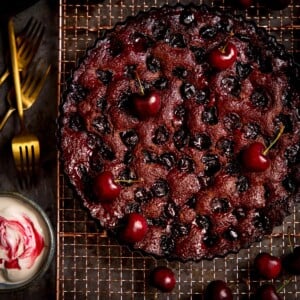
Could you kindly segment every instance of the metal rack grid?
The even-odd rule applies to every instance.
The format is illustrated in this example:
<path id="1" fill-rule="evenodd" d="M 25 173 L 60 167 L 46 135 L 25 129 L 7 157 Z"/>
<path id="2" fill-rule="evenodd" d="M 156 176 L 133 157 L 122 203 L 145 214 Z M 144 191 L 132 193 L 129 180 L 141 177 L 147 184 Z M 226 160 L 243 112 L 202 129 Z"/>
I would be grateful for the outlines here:
<path id="1" fill-rule="evenodd" d="M 66 182 L 61 169 L 58 169 L 58 227 L 57 239 L 58 243 L 57 256 L 57 299 L 63 300 L 76 299 L 123 299 L 148 299 L 202 299 L 202 293 L 208 282 L 214 279 L 222 279 L 227 281 L 233 291 L 235 299 L 249 299 L 255 288 L 265 281 L 259 280 L 253 275 L 252 265 L 253 259 L 257 253 L 264 251 L 277 255 L 283 255 L 290 252 L 290 244 L 300 245 L 300 205 L 294 207 L 292 215 L 287 218 L 282 226 L 277 227 L 270 236 L 246 249 L 234 254 L 208 261 L 204 260 L 197 263 L 191 262 L 184 263 L 174 261 L 170 262 L 133 252 L 106 235 L 74 196 Z M 124 20 L 128 15 L 134 15 L 141 10 L 146 10 L 153 6 L 160 6 L 164 4 L 187 3 L 192 1 L 132 0 L 128 1 L 65 0 L 60 0 L 59 45 L 59 95 L 63 93 L 64 85 L 79 58 L 83 56 L 87 48 L 93 45 L 95 40 L 100 34 L 102 29 L 111 28 L 116 22 Z M 293 53 L 297 61 L 300 62 L 300 6 L 297 0 L 293 0 L 286 10 L 269 12 L 261 6 L 252 7 L 244 12 L 246 18 L 255 20 L 260 26 L 264 27 Z M 167 265 L 175 271 L 177 279 L 176 288 L 169 294 L 161 293 L 149 285 L 149 271 L 158 265 Z M 290 283 L 284 287 L 281 293 L 282 298 L 286 300 L 300 299 L 300 277 L 283 274 L 279 279 L 272 282 L 279 287 L 285 279 L 290 278 Z M 205 3 L 227 9 L 226 0 L 199 0 L 191 2 L 198 4 Z"/>

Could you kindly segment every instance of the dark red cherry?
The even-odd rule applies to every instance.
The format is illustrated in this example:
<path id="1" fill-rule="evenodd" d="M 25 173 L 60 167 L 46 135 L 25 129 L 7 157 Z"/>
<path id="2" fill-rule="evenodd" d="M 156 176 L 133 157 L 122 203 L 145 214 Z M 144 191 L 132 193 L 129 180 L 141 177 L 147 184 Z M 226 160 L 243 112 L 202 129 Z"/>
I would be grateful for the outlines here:
<path id="1" fill-rule="evenodd" d="M 224 281 L 220 280 L 213 280 L 215 281 L 211 281 L 207 286 L 204 293 L 204 299 L 207 300 L 231 300 L 233 299 L 233 295 L 231 290 Z"/>
<path id="2" fill-rule="evenodd" d="M 255 258 L 254 263 L 255 270 L 256 270 L 258 274 L 266 279 L 273 279 L 278 278 L 282 270 L 282 262 L 280 258 L 269 254 L 270 253 L 263 252 L 258 254 Z"/>
<path id="3" fill-rule="evenodd" d="M 266 148 L 262 143 L 258 142 L 255 142 L 251 144 L 243 151 L 242 156 L 242 161 L 243 165 L 248 171 L 257 172 L 262 172 L 266 170 L 270 165 L 270 160 L 264 153 L 264 152 Z"/>
<path id="4" fill-rule="evenodd" d="M 296 275 L 300 275 L 300 246 L 298 246 L 294 248 L 293 252 L 289 254 L 285 257 L 283 262 L 284 264 L 284 268 L 289 272 Z"/>
<path id="5" fill-rule="evenodd" d="M 119 196 L 121 189 L 121 187 L 114 181 L 114 177 L 112 173 L 108 171 L 103 171 L 105 172 L 100 173 L 95 177 L 93 185 L 93 189 L 95 194 L 98 198 L 100 202 L 109 202 L 113 201 Z"/>
<path id="6" fill-rule="evenodd" d="M 278 294 L 276 291 L 275 287 L 271 284 L 264 284 L 258 288 L 255 294 L 255 300 L 282 300 L 282 299 Z"/>
<path id="7" fill-rule="evenodd" d="M 146 36 L 140 33 L 135 33 L 133 36 L 133 40 L 134 50 L 138 52 L 145 52 L 147 49 L 152 43 L 152 41 Z"/>
<path id="8" fill-rule="evenodd" d="M 237 50 L 236 46 L 232 43 L 228 41 L 225 45 L 218 47 L 215 48 L 210 52 L 209 57 L 209 62 L 211 66 L 219 70 L 223 70 L 228 68 L 233 65 L 233 64 L 236 60 L 237 56 Z"/>
<path id="9" fill-rule="evenodd" d="M 135 112 L 139 118 L 143 120 L 156 116 L 160 109 L 161 105 L 161 99 L 160 95 L 156 92 L 151 92 L 143 95 L 137 94 L 136 93 L 133 97 L 133 103 Z"/>
<path id="10" fill-rule="evenodd" d="M 281 10 L 286 8 L 291 2 L 291 0 L 260 0 L 264 6 L 265 5 L 268 8 L 272 10 Z"/>
<path id="11" fill-rule="evenodd" d="M 157 267 L 152 271 L 150 276 L 151 284 L 163 292 L 171 292 L 175 286 L 176 284 L 176 278 L 174 273 L 170 268 L 162 266 L 158 266 L 160 267 Z"/>
<path id="12" fill-rule="evenodd" d="M 236 3 L 234 4 L 240 8 L 244 8 L 245 9 L 250 7 L 250 6 L 254 4 L 254 0 L 235 0 L 234 2 Z"/>
<path id="13" fill-rule="evenodd" d="M 121 230 L 120 236 L 123 241 L 127 243 L 133 243 L 141 241 L 145 236 L 147 232 L 148 228 L 147 219 L 146 221 L 145 217 L 138 213 L 133 212 L 125 216 L 124 221 L 124 226 Z"/>

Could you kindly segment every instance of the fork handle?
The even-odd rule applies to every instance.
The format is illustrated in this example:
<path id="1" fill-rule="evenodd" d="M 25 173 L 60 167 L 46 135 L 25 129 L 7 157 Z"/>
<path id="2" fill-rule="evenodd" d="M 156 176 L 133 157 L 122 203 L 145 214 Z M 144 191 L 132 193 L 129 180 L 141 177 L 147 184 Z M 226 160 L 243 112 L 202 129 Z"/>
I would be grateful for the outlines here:
<path id="1" fill-rule="evenodd" d="M 3 129 L 7 121 L 15 110 L 17 109 L 13 108 L 9 108 L 9 110 L 7 111 L 0 124 L 0 132 Z"/>
<path id="2" fill-rule="evenodd" d="M 7 78 L 9 77 L 10 73 L 9 69 L 7 68 L 1 76 L 0 79 L 0 86 L 4 83 Z M 23 69 L 19 67 L 19 71 L 22 71 Z"/>
<path id="3" fill-rule="evenodd" d="M 2 75 L 1 74 L 0 81 L 0 86 L 2 85 L 9 76 L 10 75 L 10 71 L 9 68 L 6 68 L 6 69 Z M 16 38 L 16 43 L 18 47 L 20 44 L 20 38 L 18 35 Z M 22 69 L 20 65 L 19 67 L 19 71 L 22 71 L 23 69 L 23 67 Z"/>
<path id="4" fill-rule="evenodd" d="M 22 129 L 24 129 L 24 115 L 23 110 L 22 99 L 21 88 L 19 71 L 18 62 L 17 52 L 16 41 L 15 37 L 13 20 L 14 19 L 10 18 L 8 23 L 9 43 L 11 55 L 12 72 L 13 74 L 14 84 L 16 96 L 17 109 Z"/>
<path id="5" fill-rule="evenodd" d="M 8 77 L 10 73 L 9 70 L 9 69 L 6 69 L 4 73 L 1 75 L 0 80 L 0 84 L 1 86 Z"/>

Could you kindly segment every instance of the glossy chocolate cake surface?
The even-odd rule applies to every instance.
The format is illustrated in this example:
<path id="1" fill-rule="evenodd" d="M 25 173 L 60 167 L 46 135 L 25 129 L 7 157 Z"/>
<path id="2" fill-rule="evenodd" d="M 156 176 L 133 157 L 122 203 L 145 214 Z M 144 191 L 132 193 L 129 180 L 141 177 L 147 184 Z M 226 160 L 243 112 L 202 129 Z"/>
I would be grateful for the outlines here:
<path id="1" fill-rule="evenodd" d="M 248 246 L 271 232 L 273 228 L 281 223 L 299 197 L 300 119 L 299 69 L 285 49 L 263 29 L 243 18 L 221 13 L 216 9 L 205 6 L 164 6 L 129 18 L 104 34 L 87 53 L 73 74 L 62 101 L 59 119 L 59 138 L 60 156 L 65 174 L 84 205 L 103 227 L 120 237 L 124 231 L 124 221 L 128 215 L 142 216 L 148 225 L 143 235 L 129 241 L 132 247 L 157 256 L 185 260 L 196 260 L 221 256 Z M 102 200 L 97 192 L 101 187 L 100 174 L 110 174 L 117 194 Z M 217 61 L 229 45 L 233 48 L 233 60 L 226 66 Z M 258 154 L 248 149 L 260 145 L 263 149 Z M 259 170 L 249 167 L 249 161 L 257 165 Z M 211 53 L 217 50 L 219 57 L 213 59 Z M 266 153 L 262 153 L 269 145 L 273 145 Z M 123 235 L 122 242 L 127 242 Z"/>

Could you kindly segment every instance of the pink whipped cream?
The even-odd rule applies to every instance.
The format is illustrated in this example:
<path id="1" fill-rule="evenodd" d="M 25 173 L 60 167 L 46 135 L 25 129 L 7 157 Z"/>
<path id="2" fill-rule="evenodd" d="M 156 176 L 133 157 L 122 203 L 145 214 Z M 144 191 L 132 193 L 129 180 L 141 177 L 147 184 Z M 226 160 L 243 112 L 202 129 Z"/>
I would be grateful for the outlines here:
<path id="1" fill-rule="evenodd" d="M 44 222 L 40 215 L 34 208 L 18 199 L 7 196 L 0 197 L 0 282 L 13 283 L 25 281 L 31 278 L 39 269 L 43 260 L 46 245 L 48 238 L 48 233 Z"/>

